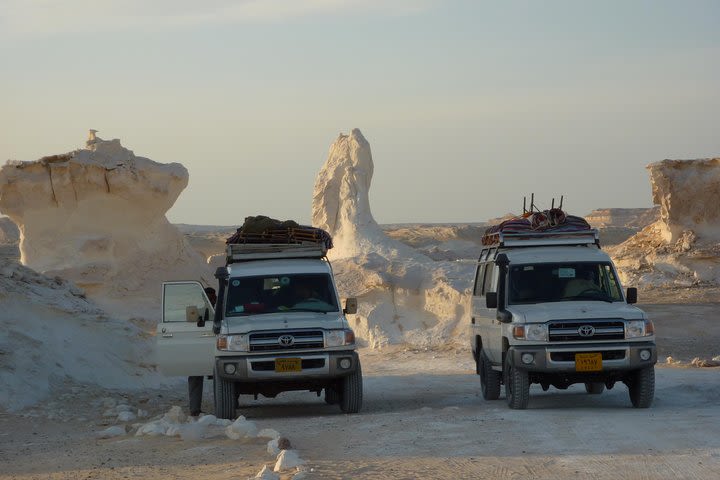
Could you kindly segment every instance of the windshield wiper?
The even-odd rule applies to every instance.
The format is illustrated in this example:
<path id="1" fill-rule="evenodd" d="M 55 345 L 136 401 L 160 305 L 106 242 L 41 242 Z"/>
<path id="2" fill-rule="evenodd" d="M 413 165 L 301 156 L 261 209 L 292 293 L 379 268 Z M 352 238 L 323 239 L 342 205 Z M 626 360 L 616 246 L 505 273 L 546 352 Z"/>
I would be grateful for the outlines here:
<path id="1" fill-rule="evenodd" d="M 326 314 L 329 312 L 325 311 L 307 308 L 290 308 L 287 310 L 283 310 L 286 312 L 306 312 L 321 313 Z"/>

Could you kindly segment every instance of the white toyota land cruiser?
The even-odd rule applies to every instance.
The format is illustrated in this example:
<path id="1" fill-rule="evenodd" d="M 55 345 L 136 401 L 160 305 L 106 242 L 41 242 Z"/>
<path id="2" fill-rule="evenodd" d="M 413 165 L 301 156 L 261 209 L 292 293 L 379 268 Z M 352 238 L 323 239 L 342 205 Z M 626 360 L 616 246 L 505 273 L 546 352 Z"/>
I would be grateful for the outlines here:
<path id="1" fill-rule="evenodd" d="M 201 284 L 193 281 L 163 283 L 162 322 L 158 325 L 157 340 L 158 366 L 166 375 L 213 376 L 215 413 L 218 418 L 234 418 L 240 393 L 273 397 L 283 391 L 306 390 L 320 394 L 323 390 L 327 404 L 338 404 L 344 413 L 357 413 L 361 407 L 363 394 L 361 366 L 356 350 L 355 337 L 344 315 L 356 313 L 357 299 L 348 299 L 342 310 L 325 248 L 321 244 L 236 244 L 228 246 L 227 265 L 215 272 L 219 282 L 217 310 L 210 304 Z"/>
<path id="2" fill-rule="evenodd" d="M 528 405 L 530 384 L 539 383 L 545 391 L 552 385 L 562 390 L 575 383 L 584 383 L 587 393 L 597 394 L 621 381 L 627 385 L 632 406 L 640 408 L 650 407 L 654 396 L 656 350 L 653 324 L 642 310 L 631 305 L 637 301 L 637 291 L 632 287 L 623 292 L 614 266 L 609 256 L 600 249 L 597 230 L 586 230 L 577 232 L 539 233 L 497 233 L 495 243 L 482 249 L 475 276 L 472 306 L 471 333 L 472 350 L 480 380 L 483 397 L 488 400 L 498 399 L 503 383 L 509 408 L 524 409 Z"/>

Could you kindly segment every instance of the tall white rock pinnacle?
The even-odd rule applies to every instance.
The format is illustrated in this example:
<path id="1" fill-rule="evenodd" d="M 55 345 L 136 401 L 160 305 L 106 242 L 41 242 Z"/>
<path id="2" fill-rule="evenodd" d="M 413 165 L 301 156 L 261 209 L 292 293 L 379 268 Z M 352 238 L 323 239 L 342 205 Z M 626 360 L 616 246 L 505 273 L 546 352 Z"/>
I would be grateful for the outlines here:
<path id="1" fill-rule="evenodd" d="M 327 160 L 317 176 L 312 203 L 313 225 L 327 230 L 333 237 L 334 248 L 329 251 L 341 295 L 359 298 L 359 311 L 350 321 L 358 337 L 370 346 L 381 346 L 387 343 L 405 342 L 423 346 L 445 342 L 460 323 L 466 309 L 467 298 L 464 294 L 467 283 L 466 274 L 458 275 L 457 265 L 436 262 L 412 248 L 387 236 L 376 222 L 370 210 L 369 193 L 373 172 L 373 161 L 369 144 L 357 128 L 348 135 L 340 135 L 330 148 Z"/>
<path id="2" fill-rule="evenodd" d="M 313 225 L 326 230 L 334 237 L 336 253 L 350 255 L 358 252 L 355 243 L 359 232 L 368 234 L 367 229 L 374 231 L 379 229 L 372 215 L 369 200 L 369 192 L 374 168 L 370 146 L 358 128 L 353 130 L 349 135 L 341 134 L 330 148 L 327 160 L 317 176 L 313 197 L 312 210 Z"/>

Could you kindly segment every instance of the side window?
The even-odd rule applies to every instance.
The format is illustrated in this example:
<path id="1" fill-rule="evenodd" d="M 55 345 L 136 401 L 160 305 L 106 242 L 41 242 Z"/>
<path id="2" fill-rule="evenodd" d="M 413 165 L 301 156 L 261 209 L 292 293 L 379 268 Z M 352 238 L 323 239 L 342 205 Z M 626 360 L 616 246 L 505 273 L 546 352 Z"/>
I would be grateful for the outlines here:
<path id="1" fill-rule="evenodd" d="M 188 310 L 197 312 L 197 314 L 193 314 L 190 321 L 197 321 L 196 315 L 203 316 L 213 311 L 202 287 L 198 282 L 188 282 L 186 283 L 168 283 L 163 285 L 163 322 L 184 322 L 188 321 Z"/>
<path id="2" fill-rule="evenodd" d="M 483 279 L 484 281 L 485 263 L 477 267 L 475 279 L 475 283 L 473 291 L 473 295 L 478 296 L 482 295 Z"/>
<path id="3" fill-rule="evenodd" d="M 485 271 L 483 291 L 483 295 L 489 292 L 496 292 L 497 268 L 493 263 L 488 263 Z"/>

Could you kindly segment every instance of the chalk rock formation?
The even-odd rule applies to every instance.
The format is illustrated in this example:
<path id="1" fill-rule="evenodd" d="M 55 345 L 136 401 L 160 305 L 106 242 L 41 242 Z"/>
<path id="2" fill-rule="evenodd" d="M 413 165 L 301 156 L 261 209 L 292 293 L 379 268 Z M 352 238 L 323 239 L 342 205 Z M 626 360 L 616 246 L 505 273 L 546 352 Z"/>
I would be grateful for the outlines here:
<path id="1" fill-rule="evenodd" d="M 317 176 L 312 205 L 313 225 L 326 230 L 333 236 L 335 248 L 329 251 L 341 295 L 359 297 L 359 314 L 350 318 L 357 335 L 370 346 L 379 347 L 389 343 L 408 343 L 420 346 L 428 346 L 449 342 L 464 324 L 463 318 L 469 308 L 468 291 L 472 270 L 455 263 L 434 261 L 410 247 L 388 237 L 373 219 L 369 203 L 369 192 L 373 171 L 373 162 L 369 144 L 357 128 L 348 135 L 340 135 L 330 149 L 327 161 Z"/>
<path id="2" fill-rule="evenodd" d="M 653 202 L 660 206 L 660 219 L 620 245 L 609 250 L 616 262 L 625 283 L 653 286 L 689 286 L 708 283 L 715 284 L 720 283 L 720 158 L 696 160 L 666 160 L 648 165 L 653 193 Z"/>
<path id="3" fill-rule="evenodd" d="M 364 240 L 372 236 L 383 235 L 372 215 L 369 202 L 369 193 L 374 167 L 369 143 L 358 129 L 353 129 L 350 135 L 340 135 L 330 149 L 327 161 L 317 176 L 314 192 L 312 210 L 313 225 L 333 234 L 335 247 L 332 253 L 336 258 L 353 256 L 366 249 L 368 245 L 358 245 L 357 240 Z"/>
<path id="4" fill-rule="evenodd" d="M 212 279 L 209 270 L 202 258 L 189 246 L 175 227 L 167 221 L 165 214 L 188 183 L 188 171 L 178 163 L 162 164 L 138 156 L 121 145 L 119 140 L 101 140 L 92 130 L 86 147 L 66 154 L 48 156 L 36 161 L 25 162 L 11 161 L 0 169 L 0 211 L 9 217 L 19 226 L 21 262 L 35 270 L 69 279 L 87 290 L 89 295 L 119 297 L 132 293 L 146 293 L 157 298 L 159 280 L 165 279 Z"/>
<path id="5" fill-rule="evenodd" d="M 661 223 L 659 226 L 664 238 L 667 242 L 675 242 L 689 229 L 700 237 L 720 240 L 720 158 L 696 160 L 666 160 L 648 165 L 652 188 L 653 202 L 660 206 Z"/>

